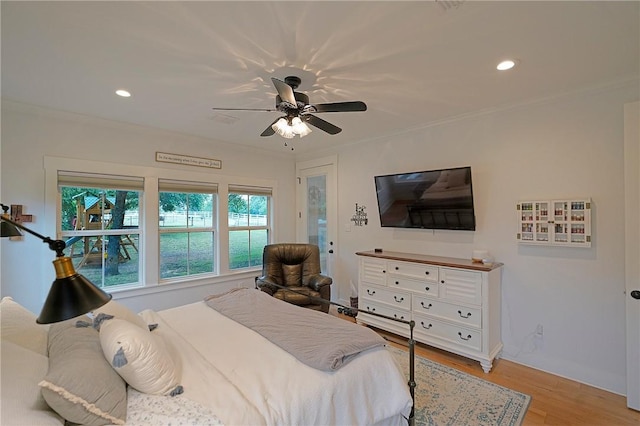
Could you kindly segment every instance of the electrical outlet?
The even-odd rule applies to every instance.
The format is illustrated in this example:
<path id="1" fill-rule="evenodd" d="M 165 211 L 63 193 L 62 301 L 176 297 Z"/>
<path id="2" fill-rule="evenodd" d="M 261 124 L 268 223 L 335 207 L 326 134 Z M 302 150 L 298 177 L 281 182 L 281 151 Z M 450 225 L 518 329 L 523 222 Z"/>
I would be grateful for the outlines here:
<path id="1" fill-rule="evenodd" d="M 535 334 L 540 337 L 544 336 L 543 335 L 543 326 L 540 324 L 538 324 L 536 328 Z"/>

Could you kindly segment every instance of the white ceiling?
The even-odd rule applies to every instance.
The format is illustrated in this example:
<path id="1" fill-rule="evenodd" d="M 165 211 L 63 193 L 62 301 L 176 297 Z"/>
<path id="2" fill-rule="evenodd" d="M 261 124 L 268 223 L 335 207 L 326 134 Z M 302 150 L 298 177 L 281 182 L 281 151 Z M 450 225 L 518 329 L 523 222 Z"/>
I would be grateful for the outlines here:
<path id="1" fill-rule="evenodd" d="M 505 107 L 564 93 L 640 78 L 640 2 L 439 1 L 387 2 L 244 2 L 1 2 L 2 28 L 2 98 L 282 152 L 285 140 L 277 135 L 265 138 L 258 135 L 278 116 L 277 112 L 214 112 L 211 107 L 274 108 L 275 90 L 269 79 L 297 75 L 303 79 L 298 91 L 308 94 L 312 103 L 362 100 L 369 106 L 366 112 L 326 113 L 318 116 L 344 129 L 335 137 L 316 129 L 310 136 L 294 140 L 295 153 L 305 153 L 327 147 L 394 134 L 447 119 Z M 517 58 L 519 67 L 507 72 L 496 72 L 495 65 L 505 57 Z M 125 100 L 113 94 L 118 87 L 130 90 L 134 96 Z"/>

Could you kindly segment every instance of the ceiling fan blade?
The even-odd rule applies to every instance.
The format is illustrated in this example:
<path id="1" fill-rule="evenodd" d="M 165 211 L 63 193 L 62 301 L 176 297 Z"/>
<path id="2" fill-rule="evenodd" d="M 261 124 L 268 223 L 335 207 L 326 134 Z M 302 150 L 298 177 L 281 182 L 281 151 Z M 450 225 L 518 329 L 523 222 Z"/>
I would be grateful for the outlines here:
<path id="1" fill-rule="evenodd" d="M 211 108 L 212 110 L 223 111 L 257 111 L 270 112 L 274 112 L 278 110 L 274 109 L 262 109 L 242 108 L 217 108 L 213 107 L 215 108 Z"/>
<path id="2" fill-rule="evenodd" d="M 275 78 L 271 78 L 272 81 L 281 99 L 286 102 L 296 107 L 297 103 L 294 93 L 293 88 L 283 81 L 279 80 Z"/>
<path id="3" fill-rule="evenodd" d="M 314 109 L 316 110 L 311 112 L 339 112 L 362 111 L 366 111 L 367 107 L 365 103 L 360 101 L 352 101 L 348 102 L 327 103 L 310 105 L 310 109 Z"/>
<path id="4" fill-rule="evenodd" d="M 328 122 L 313 115 L 309 114 L 304 114 L 306 115 L 301 116 L 302 120 L 332 135 L 340 133 L 342 129 Z"/>
<path id="5" fill-rule="evenodd" d="M 279 117 L 271 123 L 271 124 L 259 135 L 263 137 L 272 136 L 274 133 L 275 135 L 275 131 L 272 127 L 274 123 L 275 124 L 281 117 Z"/>

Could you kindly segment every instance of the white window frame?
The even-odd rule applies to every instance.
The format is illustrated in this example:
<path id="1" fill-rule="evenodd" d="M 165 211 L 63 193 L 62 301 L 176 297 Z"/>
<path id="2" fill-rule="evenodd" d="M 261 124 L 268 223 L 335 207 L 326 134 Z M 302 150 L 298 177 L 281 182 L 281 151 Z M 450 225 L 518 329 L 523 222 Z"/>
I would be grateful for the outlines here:
<path id="1" fill-rule="evenodd" d="M 159 237 L 158 244 L 159 257 L 158 255 L 158 272 L 161 282 L 167 282 L 192 278 L 197 276 L 218 275 L 219 268 L 217 260 L 218 258 L 217 253 L 219 246 L 218 241 L 219 237 L 218 224 L 219 209 L 218 194 L 218 185 L 213 183 L 194 182 L 163 179 L 158 179 L 158 197 L 161 192 L 173 193 L 200 194 L 213 195 L 213 218 L 211 226 L 201 227 L 194 227 L 187 224 L 185 227 L 165 228 L 158 226 Z M 213 234 L 213 271 L 199 274 L 189 273 L 176 277 L 162 278 L 161 273 L 161 259 L 162 255 L 160 247 L 160 239 L 163 234 L 180 233 L 200 233 L 203 232 L 209 232 Z M 158 214 L 160 214 L 159 209 L 158 205 Z"/>
<path id="2" fill-rule="evenodd" d="M 107 237 L 114 235 L 137 235 L 139 242 L 143 237 L 143 229 L 140 223 L 140 217 L 144 217 L 144 179 L 139 177 L 76 172 L 58 171 L 57 184 L 57 196 L 58 213 L 56 222 L 57 234 L 64 240 L 73 237 Z M 137 228 L 125 229 L 104 229 L 105 222 L 101 219 L 101 225 L 99 229 L 76 230 L 61 230 L 61 195 L 60 187 L 78 187 L 111 190 L 124 190 L 138 193 L 139 207 L 138 205 L 139 223 Z M 102 285 L 104 280 L 104 262 L 102 266 L 102 282 L 93 282 L 103 289 L 137 287 L 142 285 L 141 275 L 143 254 L 137 247 L 138 254 L 138 280 L 135 282 L 110 286 Z M 105 249 L 105 242 L 103 238 L 100 253 Z M 76 220 L 82 220 L 79 216 Z"/>
<path id="3" fill-rule="evenodd" d="M 232 184 L 228 186 L 227 202 L 228 200 L 228 195 L 233 194 L 245 195 L 250 196 L 254 195 L 267 197 L 267 216 L 265 225 L 254 226 L 250 225 L 240 226 L 228 226 L 227 236 L 233 231 L 249 231 L 249 235 L 251 235 L 251 231 L 264 230 L 267 232 L 267 244 L 273 241 L 273 214 L 272 210 L 273 202 L 273 190 L 269 187 L 260 187 L 244 185 Z M 231 270 L 235 271 L 260 268 L 262 267 L 262 263 L 242 268 L 237 268 L 231 269 L 230 262 L 227 262 L 227 267 Z M 229 250 L 229 244 L 227 244 L 227 254 Z M 228 207 L 227 210 L 227 225 L 228 223 Z M 248 249 L 251 250 L 251 242 Z"/>
<path id="4" fill-rule="evenodd" d="M 270 241 L 277 241 L 277 230 L 274 226 L 275 202 L 277 195 L 277 181 L 271 179 L 231 176 L 191 169 L 155 167 L 45 156 L 44 161 L 45 183 L 45 203 L 42 229 L 56 230 L 56 238 L 60 238 L 61 231 L 58 221 L 60 216 L 57 186 L 57 177 L 59 171 L 140 177 L 144 179 L 144 216 L 140 218 L 140 226 L 143 230 L 138 249 L 145 255 L 140 276 L 141 287 L 132 288 L 110 287 L 109 293 L 117 294 L 121 297 L 132 297 L 190 287 L 207 286 L 214 284 L 227 285 L 230 280 L 238 282 L 252 279 L 261 268 L 248 268 L 240 270 L 229 270 L 228 265 L 228 224 L 227 215 L 228 188 L 230 181 L 234 184 L 272 189 L 270 212 Z M 216 262 L 219 267 L 218 274 L 204 277 L 197 276 L 190 278 L 163 283 L 159 278 L 159 231 L 158 227 L 159 213 L 158 204 L 159 200 L 158 187 L 158 179 L 167 179 L 218 184 L 218 245 L 215 249 L 217 256 Z M 49 257 L 43 256 L 42 269 L 50 268 Z"/>

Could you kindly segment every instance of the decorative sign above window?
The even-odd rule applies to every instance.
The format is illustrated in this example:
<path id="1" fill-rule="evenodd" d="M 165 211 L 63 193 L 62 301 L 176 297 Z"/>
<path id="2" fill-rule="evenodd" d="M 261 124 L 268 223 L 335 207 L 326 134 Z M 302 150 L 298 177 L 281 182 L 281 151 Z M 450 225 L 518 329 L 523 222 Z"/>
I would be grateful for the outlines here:
<path id="1" fill-rule="evenodd" d="M 221 160 L 206 158 L 196 157 L 184 155 L 167 153 L 160 152 L 156 152 L 156 161 L 170 163 L 209 168 L 217 169 L 221 169 L 222 165 Z"/>

